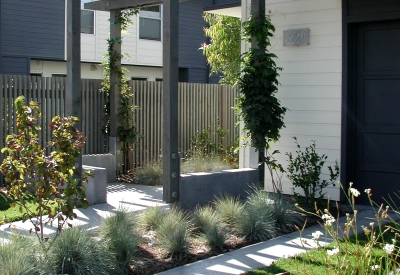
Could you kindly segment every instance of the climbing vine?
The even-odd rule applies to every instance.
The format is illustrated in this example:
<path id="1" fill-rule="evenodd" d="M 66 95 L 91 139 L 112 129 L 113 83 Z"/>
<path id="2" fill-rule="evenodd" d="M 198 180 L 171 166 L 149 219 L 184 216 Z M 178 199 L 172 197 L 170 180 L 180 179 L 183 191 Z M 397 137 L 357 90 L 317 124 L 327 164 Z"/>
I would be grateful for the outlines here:
<path id="1" fill-rule="evenodd" d="M 274 36 L 275 29 L 268 15 L 261 18 L 252 15 L 251 19 L 243 24 L 244 35 L 247 42 L 251 42 L 252 38 L 256 40 L 257 47 L 251 49 L 242 56 L 242 72 L 239 78 L 238 85 L 241 94 L 237 108 L 240 116 L 244 124 L 244 129 L 251 140 L 254 147 L 259 151 L 262 162 L 266 164 L 272 175 L 273 171 L 283 171 L 282 166 L 277 163 L 273 156 L 276 152 L 269 152 L 270 147 L 270 143 L 278 140 L 280 136 L 279 132 L 285 126 L 283 118 L 287 108 L 281 106 L 279 101 L 275 95 L 277 93 L 279 84 L 278 80 L 279 72 L 283 69 L 278 67 L 274 60 L 278 57 L 274 54 L 269 52 L 267 48 L 271 45 L 270 38 Z M 280 191 L 274 179 L 272 178 L 275 191 Z M 264 153 L 265 148 L 267 153 Z"/>
<path id="2" fill-rule="evenodd" d="M 117 65 L 119 61 L 124 58 L 124 54 L 114 51 L 114 47 L 115 43 L 122 44 L 122 37 L 113 38 L 107 39 L 108 44 L 106 57 L 106 61 L 102 63 L 104 70 L 104 76 L 102 84 L 101 91 L 107 93 L 109 96 L 110 90 L 110 75 L 112 74 L 116 76 L 116 84 L 120 91 L 120 106 L 117 113 L 116 124 L 117 122 L 117 136 L 120 142 L 122 142 L 122 150 L 126 164 L 125 168 L 130 166 L 128 156 L 128 152 L 132 150 L 132 146 L 136 141 L 139 134 L 136 130 L 136 126 L 133 120 L 134 112 L 138 107 L 129 103 L 133 97 L 131 90 L 125 77 L 126 68 Z M 127 31 L 128 26 L 133 23 L 131 16 L 136 15 L 139 11 L 138 7 L 121 11 L 118 15 L 116 21 L 112 24 L 121 24 L 121 31 Z M 107 118 L 107 122 L 104 128 L 104 132 L 108 134 L 110 133 L 110 106 L 108 102 L 105 108 L 105 113 Z"/>

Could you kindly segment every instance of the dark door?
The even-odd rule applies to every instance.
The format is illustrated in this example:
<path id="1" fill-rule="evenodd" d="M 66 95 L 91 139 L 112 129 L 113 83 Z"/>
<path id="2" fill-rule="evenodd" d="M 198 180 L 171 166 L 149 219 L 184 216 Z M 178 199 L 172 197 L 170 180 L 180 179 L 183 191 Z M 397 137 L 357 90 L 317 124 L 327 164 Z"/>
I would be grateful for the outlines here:
<path id="1" fill-rule="evenodd" d="M 356 141 L 355 186 L 362 191 L 371 187 L 374 200 L 379 203 L 384 201 L 382 197 L 386 198 L 395 191 L 400 190 L 400 21 L 391 21 L 391 22 L 363 24 L 357 27 L 356 51 Z M 365 194 L 362 199 L 362 203 L 368 203 Z"/>

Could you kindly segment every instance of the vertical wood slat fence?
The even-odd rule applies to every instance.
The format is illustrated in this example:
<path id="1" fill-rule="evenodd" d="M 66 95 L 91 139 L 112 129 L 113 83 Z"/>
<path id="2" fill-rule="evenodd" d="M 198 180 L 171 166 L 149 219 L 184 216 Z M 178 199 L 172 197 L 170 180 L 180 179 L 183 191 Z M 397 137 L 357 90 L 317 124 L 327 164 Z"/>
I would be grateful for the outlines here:
<path id="1" fill-rule="evenodd" d="M 225 129 L 229 130 L 229 135 L 223 140 L 225 144 L 232 143 L 239 134 L 239 129 L 235 127 L 237 120 L 233 107 L 236 103 L 238 92 L 236 88 L 228 86 L 213 84 L 179 83 L 179 145 L 180 151 L 186 153 L 192 150 L 191 141 L 193 136 L 204 129 L 210 128 L 213 141 L 217 142 L 216 130 L 218 125 Z M 41 103 L 42 117 L 40 137 L 43 148 L 52 135 L 47 126 L 51 119 L 56 115 L 64 116 L 65 111 L 65 78 L 56 78 L 0 75 L 0 149 L 5 146 L 6 136 L 15 131 L 15 109 L 13 105 L 14 99 L 21 95 L 25 96 L 26 101 L 37 101 Z M 162 82 L 128 81 L 134 95 L 133 103 L 139 107 L 134 118 L 138 131 L 142 136 L 134 147 L 133 156 L 133 162 L 135 166 L 158 160 L 161 154 L 162 132 Z M 101 80 L 86 79 L 82 81 L 82 113 L 80 118 L 82 123 L 82 131 L 88 137 L 83 150 L 83 154 L 99 154 L 108 153 L 108 138 L 102 131 L 105 124 L 104 107 L 107 101 L 106 95 L 100 92 Z M 0 174 L 0 185 L 4 184 L 2 176 Z M 0 163 L 4 155 L 0 154 Z"/>
<path id="2" fill-rule="evenodd" d="M 225 130 L 230 130 L 227 136 L 223 141 L 224 145 L 232 143 L 239 134 L 239 130 L 235 125 L 238 119 L 233 108 L 237 102 L 239 94 L 238 90 L 234 87 L 215 84 L 183 83 L 179 83 L 178 91 L 179 103 L 178 101 L 179 115 L 179 150 L 184 154 L 189 153 L 193 150 L 192 145 L 192 139 L 195 134 L 209 128 L 211 132 L 211 137 L 214 143 L 218 141 L 217 131 L 217 127 L 220 126 Z M 138 131 L 142 136 L 134 147 L 133 158 L 133 162 L 135 166 L 140 166 L 145 163 L 159 160 L 161 156 L 162 130 L 162 82 L 132 81 L 130 85 L 134 95 L 133 103 L 139 107 L 134 118 Z"/>

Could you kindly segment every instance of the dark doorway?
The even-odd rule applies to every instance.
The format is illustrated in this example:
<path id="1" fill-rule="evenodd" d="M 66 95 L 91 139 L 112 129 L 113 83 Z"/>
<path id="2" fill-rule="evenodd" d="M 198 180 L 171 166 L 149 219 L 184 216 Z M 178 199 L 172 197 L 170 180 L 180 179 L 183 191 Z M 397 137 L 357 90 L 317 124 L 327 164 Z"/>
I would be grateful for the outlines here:
<path id="1" fill-rule="evenodd" d="M 353 92 L 355 96 L 354 105 L 355 120 L 354 124 L 355 132 L 355 147 L 354 179 L 355 185 L 361 191 L 371 187 L 374 201 L 379 203 L 384 202 L 383 197 L 388 199 L 388 194 L 393 195 L 393 192 L 400 190 L 400 21 L 391 21 L 389 22 L 381 22 L 361 24 L 356 27 L 355 36 L 355 88 Z M 368 203 L 366 196 L 361 196 L 361 203 Z"/>

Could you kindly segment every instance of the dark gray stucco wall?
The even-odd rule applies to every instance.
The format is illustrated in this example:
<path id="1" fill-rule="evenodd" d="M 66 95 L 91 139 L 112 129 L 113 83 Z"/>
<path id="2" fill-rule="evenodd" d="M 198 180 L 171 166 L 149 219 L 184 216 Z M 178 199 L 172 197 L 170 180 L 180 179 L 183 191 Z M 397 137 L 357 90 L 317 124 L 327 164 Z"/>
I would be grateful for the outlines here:
<path id="1" fill-rule="evenodd" d="M 33 1 L 19 0 L 1 0 L 1 8 L 0 12 L 1 22 L 1 44 L 0 49 L 2 57 L 1 68 L 1 73 L 6 74 L 16 73 L 21 74 L 29 74 L 29 66 L 17 67 L 13 66 L 15 60 L 15 65 L 21 66 L 22 62 L 29 64 L 29 59 L 33 59 L 64 60 L 65 15 L 65 0 L 37 0 Z"/>
<path id="2" fill-rule="evenodd" d="M 202 0 L 190 0 L 188 1 L 180 2 L 179 7 L 179 68 L 188 68 L 188 82 L 208 83 L 208 69 L 205 57 L 199 49 L 206 40 L 203 29 L 206 25 L 202 16 L 203 13 Z"/>

